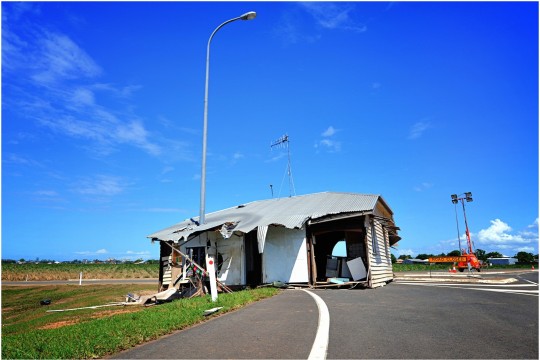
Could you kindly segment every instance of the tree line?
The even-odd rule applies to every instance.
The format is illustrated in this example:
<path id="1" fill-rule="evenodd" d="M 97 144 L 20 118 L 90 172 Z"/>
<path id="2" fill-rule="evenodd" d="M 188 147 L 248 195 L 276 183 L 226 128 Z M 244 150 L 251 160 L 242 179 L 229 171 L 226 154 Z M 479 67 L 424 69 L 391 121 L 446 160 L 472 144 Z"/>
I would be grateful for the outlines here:
<path id="1" fill-rule="evenodd" d="M 516 254 L 512 257 L 516 258 L 518 263 L 531 263 L 535 262 L 535 259 L 538 259 L 538 254 L 534 255 L 528 252 L 521 251 Z M 477 258 L 481 261 L 486 262 L 488 258 L 498 258 L 505 257 L 500 253 L 495 251 L 493 252 L 487 252 L 481 249 L 477 249 L 475 252 Z M 458 250 L 454 250 L 446 254 L 443 253 L 435 255 L 436 254 L 420 254 L 416 256 L 416 259 L 426 260 L 431 257 L 440 256 L 459 256 L 463 254 Z M 396 259 L 392 253 L 392 262 L 394 262 L 398 259 L 412 259 L 412 255 L 401 255 Z"/>

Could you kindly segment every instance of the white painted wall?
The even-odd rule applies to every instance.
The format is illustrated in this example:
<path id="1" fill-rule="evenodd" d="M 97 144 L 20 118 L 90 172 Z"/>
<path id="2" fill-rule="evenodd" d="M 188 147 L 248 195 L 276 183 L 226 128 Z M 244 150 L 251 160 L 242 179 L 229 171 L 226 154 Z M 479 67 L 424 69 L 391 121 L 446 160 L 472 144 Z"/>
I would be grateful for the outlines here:
<path id="1" fill-rule="evenodd" d="M 305 229 L 288 229 L 283 227 L 271 226 L 268 230 L 263 255 L 263 282 L 268 283 L 275 281 L 290 282 L 308 282 L 307 252 L 306 247 Z"/>

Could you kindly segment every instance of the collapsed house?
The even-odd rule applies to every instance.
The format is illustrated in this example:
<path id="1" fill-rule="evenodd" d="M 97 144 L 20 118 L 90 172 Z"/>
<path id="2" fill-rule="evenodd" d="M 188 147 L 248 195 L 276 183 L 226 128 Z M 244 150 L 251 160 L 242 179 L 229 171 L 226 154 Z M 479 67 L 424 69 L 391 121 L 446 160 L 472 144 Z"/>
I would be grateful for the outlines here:
<path id="1" fill-rule="evenodd" d="M 201 272 L 205 274 L 206 256 L 211 254 L 216 263 L 216 276 L 218 283 L 227 287 L 250 286 L 280 282 L 315 287 L 332 284 L 351 284 L 372 288 L 383 286 L 393 279 L 390 248 L 400 240 L 391 209 L 380 195 L 329 192 L 257 201 L 206 214 L 206 223 L 200 225 L 194 217 L 147 236 L 153 241 L 159 241 L 161 263 L 159 277 L 160 291 L 187 283 L 187 278 Z M 333 256 L 333 250 L 339 242 L 346 251 L 346 256 Z"/>

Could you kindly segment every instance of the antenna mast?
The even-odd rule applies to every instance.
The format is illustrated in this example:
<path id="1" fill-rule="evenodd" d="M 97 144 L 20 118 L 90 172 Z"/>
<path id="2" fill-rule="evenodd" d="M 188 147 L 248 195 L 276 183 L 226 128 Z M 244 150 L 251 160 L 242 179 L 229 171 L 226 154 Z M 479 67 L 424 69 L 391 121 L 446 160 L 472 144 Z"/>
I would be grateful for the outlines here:
<path id="1" fill-rule="evenodd" d="M 293 194 L 296 195 L 292 174 L 291 165 L 290 155 L 289 142 L 289 138 L 287 134 L 283 135 L 283 136 L 271 143 L 271 150 L 275 147 L 279 148 L 283 148 L 286 147 L 287 151 L 288 160 L 286 172 L 288 174 L 289 182 L 289 196 L 290 198 Z M 280 187 L 280 191 L 281 193 L 281 189 Z"/>

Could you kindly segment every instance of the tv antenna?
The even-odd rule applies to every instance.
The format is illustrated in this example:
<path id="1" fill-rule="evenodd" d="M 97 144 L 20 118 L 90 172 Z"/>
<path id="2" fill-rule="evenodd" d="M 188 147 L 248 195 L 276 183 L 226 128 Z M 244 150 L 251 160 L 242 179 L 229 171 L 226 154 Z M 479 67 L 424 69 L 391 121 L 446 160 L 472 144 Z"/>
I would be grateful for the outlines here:
<path id="1" fill-rule="evenodd" d="M 291 167 L 290 153 L 289 144 L 290 140 L 287 134 L 283 135 L 283 136 L 271 143 L 271 149 L 276 148 L 286 148 L 287 150 L 288 161 L 286 171 L 283 178 L 281 185 L 279 195 L 281 192 L 281 187 L 283 186 L 283 182 L 286 174 L 288 174 L 289 182 L 289 196 L 290 198 L 293 194 L 296 195 L 292 174 Z"/>

